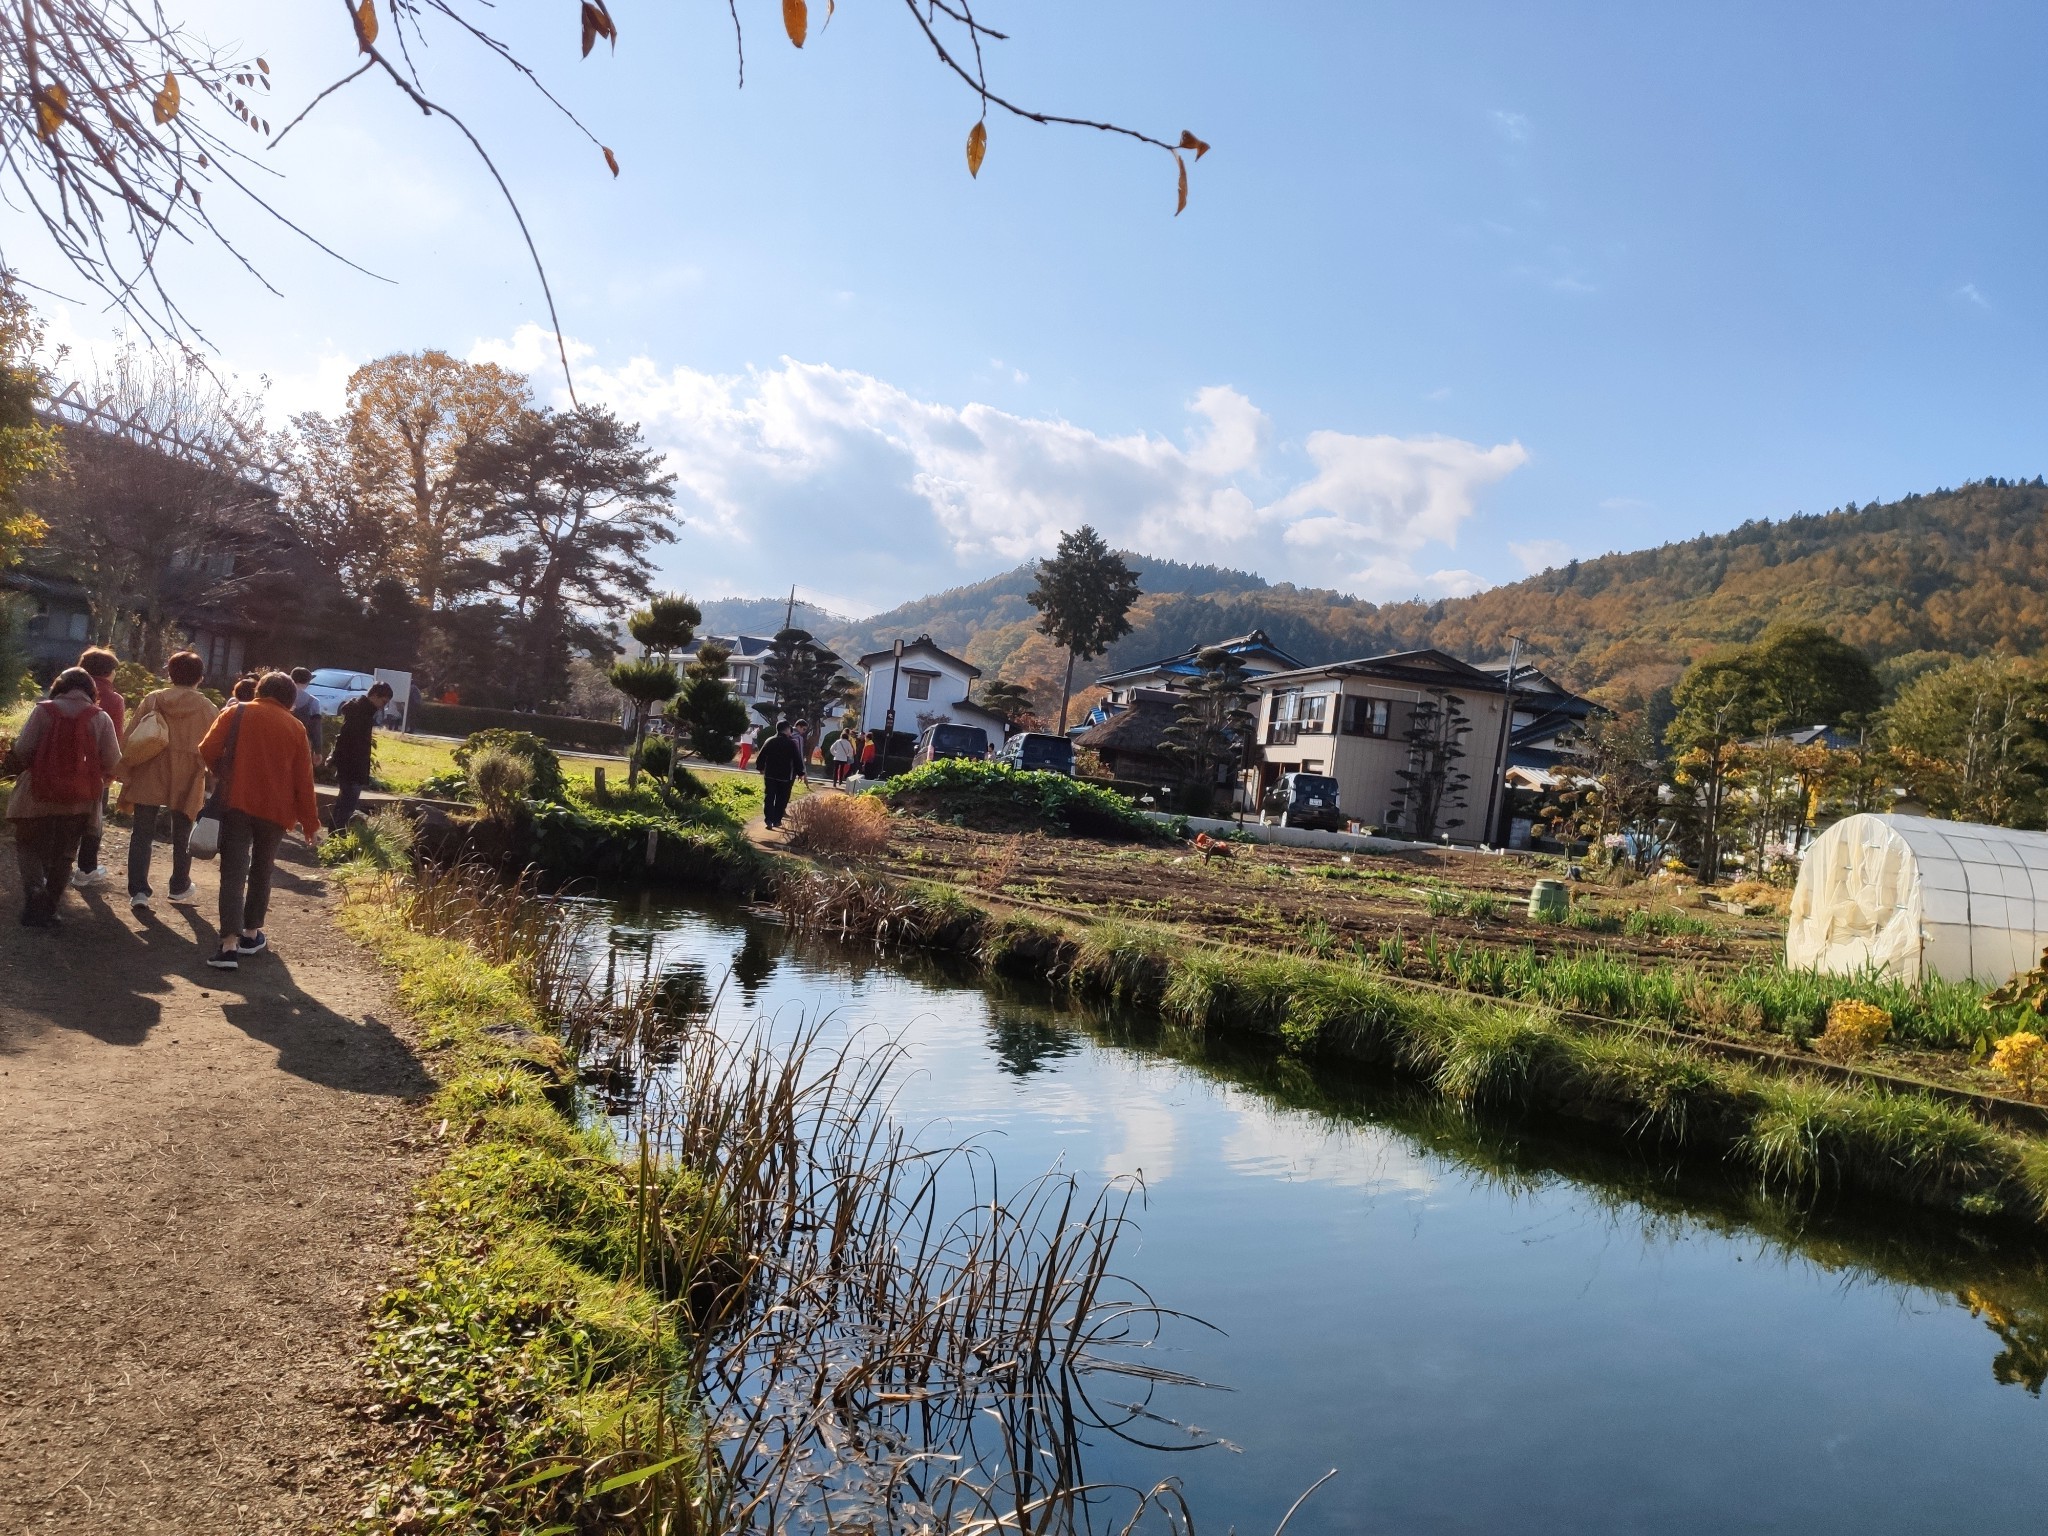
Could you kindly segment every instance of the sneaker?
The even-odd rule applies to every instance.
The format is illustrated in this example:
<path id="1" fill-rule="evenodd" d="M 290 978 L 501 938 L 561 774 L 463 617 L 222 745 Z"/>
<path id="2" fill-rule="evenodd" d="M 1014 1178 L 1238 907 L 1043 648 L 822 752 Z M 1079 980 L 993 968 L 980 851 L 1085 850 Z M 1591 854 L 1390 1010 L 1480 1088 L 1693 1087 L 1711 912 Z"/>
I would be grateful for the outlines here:
<path id="1" fill-rule="evenodd" d="M 168 900 L 174 904 L 191 904 L 197 902 L 199 894 L 194 886 L 189 882 L 183 886 L 172 889 L 168 894 Z"/>
<path id="2" fill-rule="evenodd" d="M 238 954 L 246 956 L 260 953 L 267 949 L 267 936 L 260 930 L 256 935 L 239 937 L 234 948 Z"/>
<path id="3" fill-rule="evenodd" d="M 107 877 L 107 872 L 102 866 L 74 872 L 69 883 L 76 888 L 86 888 L 100 885 Z"/>
<path id="4" fill-rule="evenodd" d="M 152 898 L 151 893 L 145 891 L 131 894 L 129 898 L 131 907 L 137 910 L 145 910 L 150 907 Z"/>
<path id="5" fill-rule="evenodd" d="M 221 950 L 208 958 L 207 963 L 212 968 L 223 970 L 238 970 L 239 963 L 236 950 L 231 948 Z"/>

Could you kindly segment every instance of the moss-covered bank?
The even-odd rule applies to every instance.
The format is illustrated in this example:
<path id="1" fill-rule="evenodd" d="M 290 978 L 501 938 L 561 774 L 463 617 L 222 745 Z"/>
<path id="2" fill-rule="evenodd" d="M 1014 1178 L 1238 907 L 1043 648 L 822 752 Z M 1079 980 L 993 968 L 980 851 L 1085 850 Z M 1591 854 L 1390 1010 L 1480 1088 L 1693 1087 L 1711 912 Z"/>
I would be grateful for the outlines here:
<path id="1" fill-rule="evenodd" d="M 1797 1196 L 1842 1189 L 2035 1228 L 2048 1227 L 2048 1140 L 1987 1124 L 1960 1104 L 1872 1085 L 1769 1072 L 1625 1024 L 1568 1020 L 1544 1008 L 1417 989 L 1344 962 L 1216 948 L 1136 925 L 1105 922 L 1084 927 L 987 909 L 947 885 L 902 884 L 815 872 L 782 880 L 777 900 L 792 923 L 814 931 L 955 951 L 994 971 L 1054 979 L 1079 993 L 1157 1008 L 1171 1020 L 1206 1031 L 1266 1038 L 1305 1058 L 1330 1057 L 1380 1065 L 1424 1082 L 1454 1104 L 1489 1113 L 1545 1115 L 1596 1126 L 1673 1156 L 1712 1158 L 1749 1171 L 1770 1190 Z"/>
<path id="2" fill-rule="evenodd" d="M 688 1184 L 650 1169 L 571 1116 L 572 1068 L 537 999 L 531 960 L 512 939 L 497 944 L 419 931 L 416 886 L 360 866 L 350 874 L 339 921 L 394 973 L 400 998 L 425 1027 L 425 1060 L 441 1084 L 431 1111 L 450 1156 L 420 1189 L 410 1230 L 410 1271 L 377 1302 L 370 1365 L 383 1416 L 404 1426 L 409 1453 L 365 1512 L 365 1528 L 416 1533 L 623 1530 L 652 1476 L 686 1478 L 671 1430 L 672 1392 L 683 1366 L 672 1317 L 676 1287 L 648 1262 L 649 1235 L 669 1204 L 693 1198 Z"/>

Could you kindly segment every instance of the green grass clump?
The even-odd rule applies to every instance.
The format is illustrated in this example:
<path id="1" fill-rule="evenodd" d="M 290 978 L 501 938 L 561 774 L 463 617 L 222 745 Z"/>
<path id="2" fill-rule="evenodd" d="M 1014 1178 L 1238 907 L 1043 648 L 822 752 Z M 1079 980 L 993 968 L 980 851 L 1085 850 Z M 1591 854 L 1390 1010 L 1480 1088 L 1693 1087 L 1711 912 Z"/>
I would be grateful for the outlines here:
<path id="1" fill-rule="evenodd" d="M 1718 931 L 1708 920 L 1670 909 L 1639 909 L 1629 912 L 1623 922 L 1622 931 L 1632 937 L 1663 937 L 1670 936 L 1711 937 Z"/>
<path id="2" fill-rule="evenodd" d="M 1163 840 L 1167 832 L 1120 795 L 1057 773 L 1013 770 L 999 764 L 967 759 L 944 759 L 918 767 L 889 781 L 878 793 L 893 807 L 946 818 L 957 817 L 965 824 L 1005 831 L 1029 827 L 1087 836 L 1152 841 Z"/>
<path id="3" fill-rule="evenodd" d="M 1069 983 L 1078 989 L 1124 1002 L 1141 1003 L 1158 999 L 1163 977 L 1183 959 L 1184 945 L 1159 929 L 1121 921 L 1103 921 L 1091 925 L 1083 931 L 1069 969 Z"/>

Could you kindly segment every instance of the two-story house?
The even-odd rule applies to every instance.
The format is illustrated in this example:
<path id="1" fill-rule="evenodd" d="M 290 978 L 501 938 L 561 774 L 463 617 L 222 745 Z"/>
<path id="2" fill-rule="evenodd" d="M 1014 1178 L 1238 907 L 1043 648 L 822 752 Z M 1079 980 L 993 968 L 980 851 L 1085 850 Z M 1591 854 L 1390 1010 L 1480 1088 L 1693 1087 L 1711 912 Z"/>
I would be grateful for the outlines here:
<path id="1" fill-rule="evenodd" d="M 1335 776 L 1345 814 L 1363 825 L 1426 841 L 1489 842 L 1488 819 L 1498 814 L 1505 758 L 1502 723 L 1507 691 L 1505 678 L 1437 650 L 1419 650 L 1269 674 L 1253 679 L 1260 722 L 1253 791 L 1262 796 L 1288 771 Z"/>
<path id="2" fill-rule="evenodd" d="M 893 713 L 895 732 L 913 737 L 931 725 L 946 722 L 978 726 L 987 731 L 992 745 L 1003 742 L 1006 726 L 1000 717 L 968 701 L 974 684 L 982 676 L 981 669 L 939 647 L 928 635 L 861 656 L 855 664 L 863 681 L 861 730 L 865 733 L 886 730 Z"/>

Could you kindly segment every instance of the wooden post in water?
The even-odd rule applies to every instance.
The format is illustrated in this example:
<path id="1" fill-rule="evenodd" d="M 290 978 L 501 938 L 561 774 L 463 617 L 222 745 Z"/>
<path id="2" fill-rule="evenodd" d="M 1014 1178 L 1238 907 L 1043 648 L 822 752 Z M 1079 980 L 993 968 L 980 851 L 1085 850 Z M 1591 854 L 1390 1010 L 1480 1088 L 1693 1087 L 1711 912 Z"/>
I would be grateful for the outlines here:
<path id="1" fill-rule="evenodd" d="M 659 844 L 659 827 L 649 826 L 646 843 L 645 860 L 646 867 L 651 870 L 655 867 Z"/>

